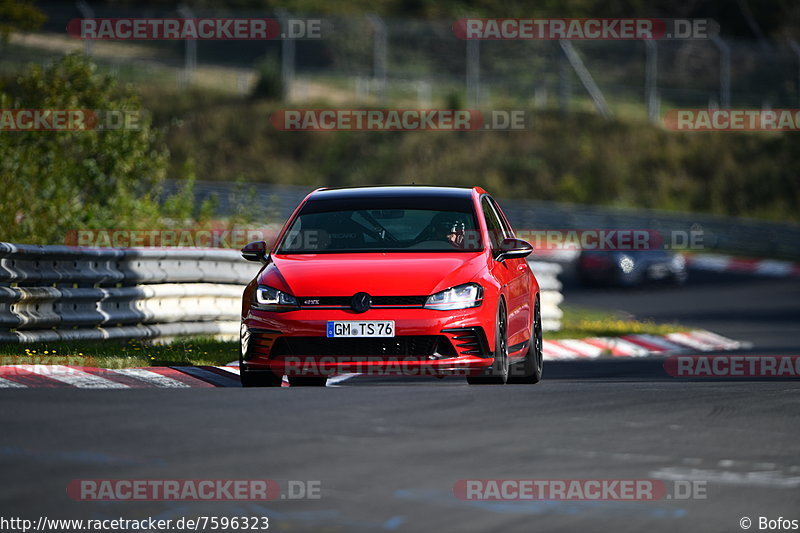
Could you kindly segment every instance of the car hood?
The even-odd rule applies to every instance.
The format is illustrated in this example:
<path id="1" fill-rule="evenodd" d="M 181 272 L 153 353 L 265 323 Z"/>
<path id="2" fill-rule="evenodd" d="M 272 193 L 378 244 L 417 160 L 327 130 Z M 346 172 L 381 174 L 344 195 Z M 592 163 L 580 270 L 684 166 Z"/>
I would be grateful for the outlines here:
<path id="1" fill-rule="evenodd" d="M 366 292 L 372 295 L 427 295 L 472 280 L 487 261 L 481 252 L 444 254 L 434 253 L 417 254 L 401 253 L 317 254 L 301 254 L 289 256 L 272 256 L 270 264 L 259 274 L 259 283 L 269 285 L 297 296 L 347 296 L 360 292 Z"/>

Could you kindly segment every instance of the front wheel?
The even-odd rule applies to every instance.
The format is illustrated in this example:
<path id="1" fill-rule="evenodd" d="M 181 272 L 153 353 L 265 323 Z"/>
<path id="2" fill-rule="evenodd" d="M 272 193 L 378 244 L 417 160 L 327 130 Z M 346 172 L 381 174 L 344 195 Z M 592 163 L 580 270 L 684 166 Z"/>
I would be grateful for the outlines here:
<path id="1" fill-rule="evenodd" d="M 543 368 L 543 341 L 540 302 L 538 296 L 535 301 L 535 306 L 531 330 L 531 338 L 527 353 L 523 361 L 514 365 L 512 369 L 508 382 L 516 384 L 536 384 L 541 380 Z"/>
<path id="2" fill-rule="evenodd" d="M 487 384 L 505 384 L 508 379 L 509 370 L 507 338 L 507 325 L 505 304 L 501 301 L 498 311 L 496 326 L 495 342 L 494 363 L 479 375 L 467 377 L 467 382 L 472 385 Z"/>

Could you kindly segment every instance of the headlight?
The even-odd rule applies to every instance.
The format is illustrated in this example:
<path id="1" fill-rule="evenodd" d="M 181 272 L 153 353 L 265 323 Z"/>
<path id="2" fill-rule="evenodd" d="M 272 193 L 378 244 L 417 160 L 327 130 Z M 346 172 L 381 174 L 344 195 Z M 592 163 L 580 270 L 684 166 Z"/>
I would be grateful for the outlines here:
<path id="1" fill-rule="evenodd" d="M 294 296 L 271 287 L 267 286 L 259 285 L 253 294 L 252 307 L 260 310 L 281 312 L 294 310 L 299 308 L 298 304 Z"/>
<path id="2" fill-rule="evenodd" d="M 483 290 L 481 286 L 473 283 L 468 283 L 451 288 L 437 293 L 430 296 L 423 307 L 430 309 L 443 310 L 449 310 L 462 309 L 480 306 L 483 298 Z"/>
<path id="3" fill-rule="evenodd" d="M 635 265 L 634 261 L 630 256 L 626 255 L 622 255 L 619 259 L 619 265 L 621 269 L 624 274 L 630 274 L 634 269 Z"/>

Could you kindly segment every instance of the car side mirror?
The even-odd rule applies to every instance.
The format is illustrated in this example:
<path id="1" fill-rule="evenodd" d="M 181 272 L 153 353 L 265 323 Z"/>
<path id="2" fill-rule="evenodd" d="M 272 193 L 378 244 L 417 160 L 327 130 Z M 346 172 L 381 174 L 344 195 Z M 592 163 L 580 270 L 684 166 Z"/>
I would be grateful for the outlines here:
<path id="1" fill-rule="evenodd" d="M 533 252 L 533 246 L 525 240 L 514 238 L 506 238 L 500 243 L 499 250 L 495 256 L 496 261 L 502 261 L 506 259 L 517 258 L 525 258 Z"/>
<path id="2" fill-rule="evenodd" d="M 268 253 L 266 241 L 255 241 L 249 243 L 242 248 L 241 253 L 243 258 L 249 261 L 255 261 L 266 262 Z"/>

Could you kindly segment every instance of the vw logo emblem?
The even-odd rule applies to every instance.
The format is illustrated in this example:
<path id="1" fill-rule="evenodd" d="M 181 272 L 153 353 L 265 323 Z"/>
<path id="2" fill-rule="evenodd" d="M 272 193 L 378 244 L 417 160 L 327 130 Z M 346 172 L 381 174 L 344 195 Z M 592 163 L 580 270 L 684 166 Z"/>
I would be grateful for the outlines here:
<path id="1" fill-rule="evenodd" d="M 362 313 L 368 310 L 371 306 L 372 301 L 371 297 L 368 293 L 364 292 L 360 292 L 355 294 L 352 298 L 351 302 L 351 306 L 352 310 L 358 313 Z"/>

